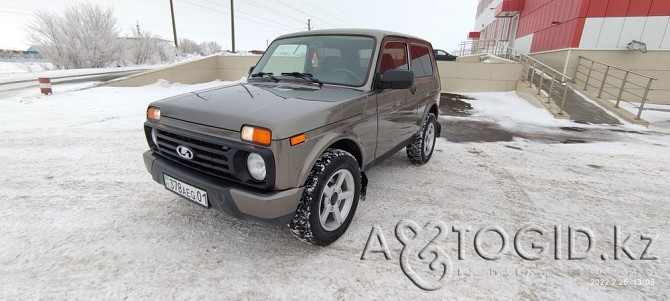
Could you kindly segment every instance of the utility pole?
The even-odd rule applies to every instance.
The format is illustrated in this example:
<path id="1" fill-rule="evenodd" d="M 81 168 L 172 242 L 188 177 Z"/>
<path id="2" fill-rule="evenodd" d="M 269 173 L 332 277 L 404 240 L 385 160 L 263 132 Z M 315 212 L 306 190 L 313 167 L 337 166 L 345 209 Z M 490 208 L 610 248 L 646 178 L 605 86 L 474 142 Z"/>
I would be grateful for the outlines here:
<path id="1" fill-rule="evenodd" d="M 234 8 L 234 0 L 230 0 L 231 16 L 231 29 L 232 47 L 232 52 L 234 53 L 236 52 L 235 45 L 235 35 Z"/>
<path id="2" fill-rule="evenodd" d="M 177 48 L 178 50 L 178 45 L 176 29 L 174 13 L 173 5 L 173 1 L 171 0 L 170 1 L 170 6 L 171 14 L 173 29 L 173 33 L 175 48 Z"/>
<path id="3" fill-rule="evenodd" d="M 311 31 L 311 19 L 308 19 L 308 24 L 307 22 L 308 28 L 308 30 Z"/>

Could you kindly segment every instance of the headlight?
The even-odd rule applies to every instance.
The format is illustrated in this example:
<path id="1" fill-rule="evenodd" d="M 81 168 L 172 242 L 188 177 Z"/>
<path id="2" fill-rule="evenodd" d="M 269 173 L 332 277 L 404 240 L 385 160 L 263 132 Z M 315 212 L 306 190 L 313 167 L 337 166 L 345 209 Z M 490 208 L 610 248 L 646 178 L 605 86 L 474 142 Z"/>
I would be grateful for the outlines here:
<path id="1" fill-rule="evenodd" d="M 266 177 L 266 165 L 264 160 L 259 154 L 255 153 L 250 153 L 247 158 L 247 167 L 250 174 L 255 180 L 260 181 L 264 180 Z"/>
<path id="2" fill-rule="evenodd" d="M 244 125 L 241 130 L 241 140 L 256 143 L 265 146 L 269 146 L 271 143 L 271 138 L 272 134 L 270 130 L 268 129 L 252 126 Z"/>
<path id="3" fill-rule="evenodd" d="M 158 148 L 159 146 L 158 141 L 157 132 L 155 128 L 153 128 L 150 133 L 151 139 L 154 145 Z"/>
<path id="4" fill-rule="evenodd" d="M 161 112 L 159 108 L 155 107 L 149 107 L 147 111 L 147 118 L 150 120 L 157 122 L 160 120 L 161 116 Z"/>

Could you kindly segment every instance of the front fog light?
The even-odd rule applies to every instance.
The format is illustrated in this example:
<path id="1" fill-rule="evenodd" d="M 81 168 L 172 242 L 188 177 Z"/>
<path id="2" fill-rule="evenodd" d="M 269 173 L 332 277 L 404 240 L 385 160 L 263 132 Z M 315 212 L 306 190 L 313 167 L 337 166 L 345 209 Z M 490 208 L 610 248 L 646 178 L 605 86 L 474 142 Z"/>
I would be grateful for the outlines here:
<path id="1" fill-rule="evenodd" d="M 264 180 L 266 177 L 266 165 L 264 160 L 259 154 L 255 153 L 250 153 L 247 158 L 247 167 L 250 174 L 255 180 L 260 181 Z"/>

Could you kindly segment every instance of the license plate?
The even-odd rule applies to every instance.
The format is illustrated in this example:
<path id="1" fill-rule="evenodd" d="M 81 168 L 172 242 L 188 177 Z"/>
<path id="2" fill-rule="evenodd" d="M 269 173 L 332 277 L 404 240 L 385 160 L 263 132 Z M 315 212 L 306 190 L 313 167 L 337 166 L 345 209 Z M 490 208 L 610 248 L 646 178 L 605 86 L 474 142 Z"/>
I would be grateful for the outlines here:
<path id="1" fill-rule="evenodd" d="M 192 201 L 197 203 L 203 206 L 208 207 L 209 205 L 206 191 L 198 188 L 174 178 L 164 173 L 164 182 L 165 188 Z"/>

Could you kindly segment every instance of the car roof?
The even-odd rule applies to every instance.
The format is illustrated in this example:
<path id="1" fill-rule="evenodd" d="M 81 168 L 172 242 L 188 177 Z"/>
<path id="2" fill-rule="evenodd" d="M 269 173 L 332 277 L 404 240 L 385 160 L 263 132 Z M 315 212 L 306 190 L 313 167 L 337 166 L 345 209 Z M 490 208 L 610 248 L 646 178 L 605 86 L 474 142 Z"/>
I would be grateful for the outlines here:
<path id="1" fill-rule="evenodd" d="M 337 34 L 344 35 L 361 35 L 372 36 L 380 40 L 387 36 L 392 36 L 423 41 L 429 44 L 429 42 L 421 38 L 413 36 L 406 34 L 389 31 L 372 29 L 335 29 L 315 30 L 292 33 L 280 36 L 276 40 L 285 38 L 302 36 L 315 35 L 333 35 Z"/>

